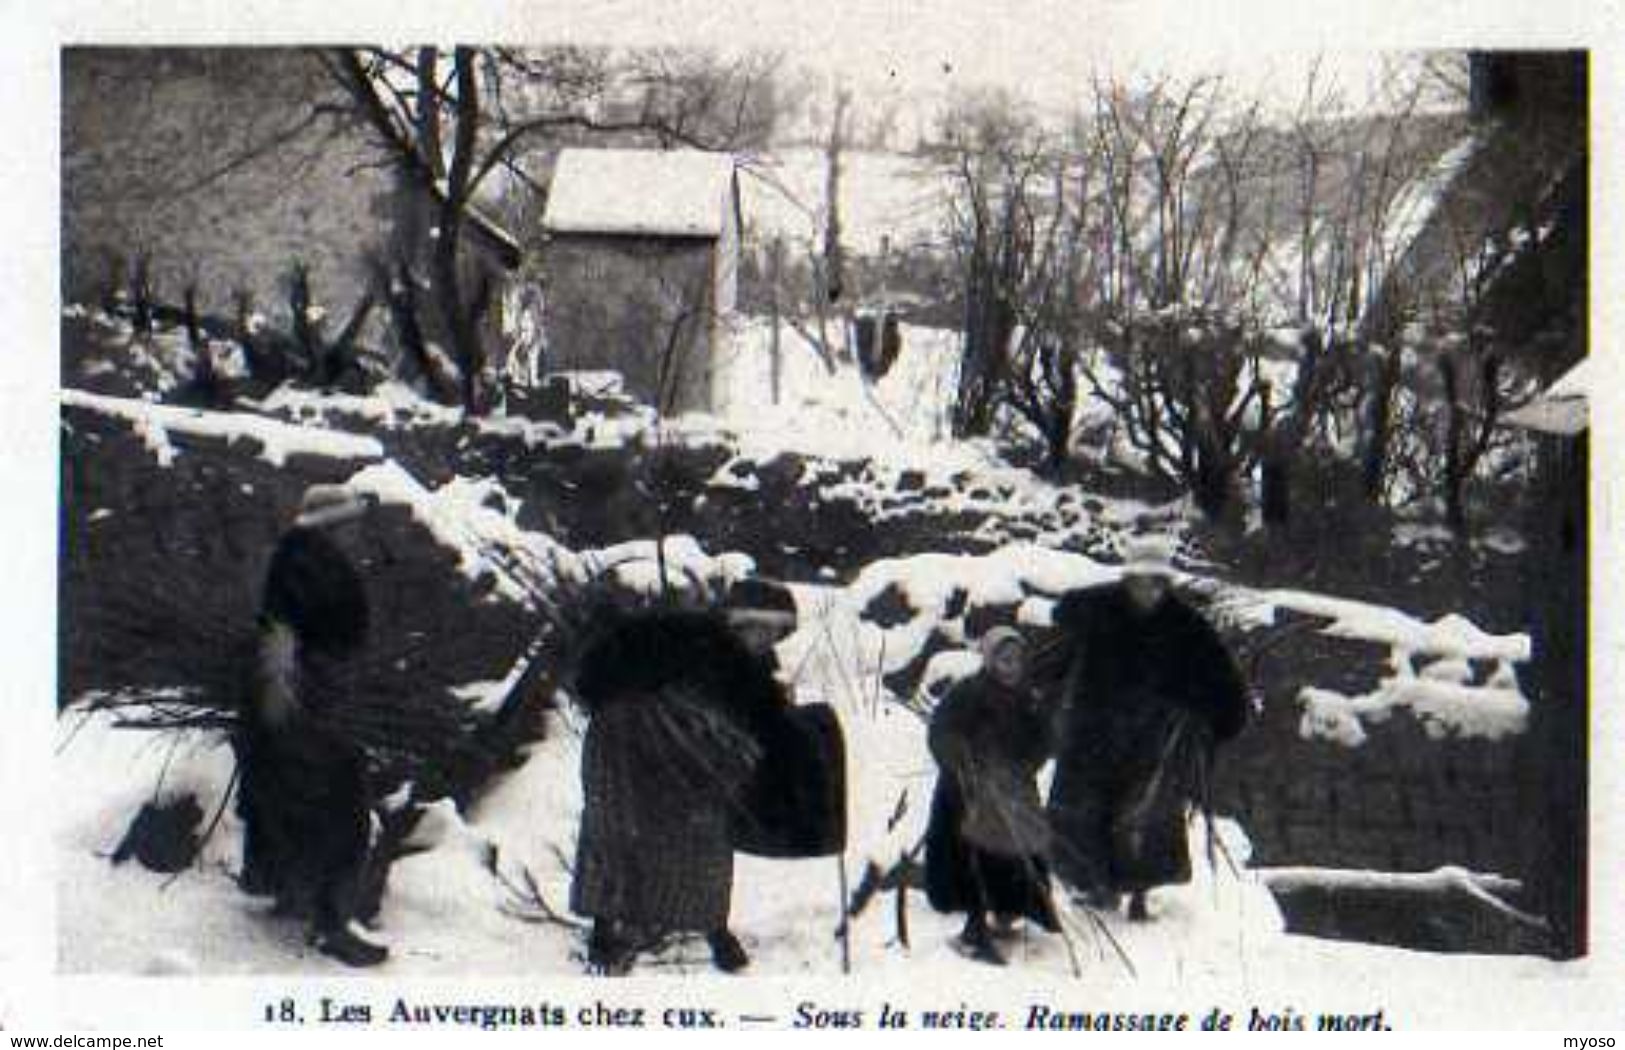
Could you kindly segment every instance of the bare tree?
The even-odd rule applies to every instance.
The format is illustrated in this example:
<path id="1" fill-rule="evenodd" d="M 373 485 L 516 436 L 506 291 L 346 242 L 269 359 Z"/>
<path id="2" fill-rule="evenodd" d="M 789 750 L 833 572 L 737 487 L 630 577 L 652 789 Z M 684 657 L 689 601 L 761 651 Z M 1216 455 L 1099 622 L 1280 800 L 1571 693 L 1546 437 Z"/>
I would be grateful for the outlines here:
<path id="1" fill-rule="evenodd" d="M 1419 317 L 1424 357 L 1437 372 L 1437 385 L 1430 390 L 1426 377 L 1419 377 L 1416 390 L 1427 398 L 1434 410 L 1425 416 L 1437 487 L 1444 507 L 1446 524 L 1457 537 L 1466 538 L 1469 532 L 1468 491 L 1497 446 L 1513 438 L 1499 426 L 1504 415 L 1533 396 L 1536 386 L 1534 373 L 1510 359 L 1493 326 L 1484 321 L 1484 307 L 1491 284 L 1516 251 L 1511 240 L 1472 224 L 1449 229 L 1450 282 L 1428 297 Z"/>
<path id="2" fill-rule="evenodd" d="M 1257 223 L 1253 160 L 1261 126 L 1256 108 L 1235 108 L 1218 81 L 1204 78 L 1181 84 L 1160 81 L 1136 92 L 1112 82 L 1096 82 L 1083 136 L 1083 162 L 1099 173 L 1090 239 L 1101 259 L 1092 272 L 1089 342 L 1100 350 L 1083 361 L 1082 373 L 1091 392 L 1113 409 L 1128 439 L 1154 474 L 1183 485 L 1209 516 L 1220 517 L 1236 509 L 1238 479 L 1257 458 L 1257 424 L 1263 401 L 1256 311 L 1262 256 L 1253 227 Z"/>
<path id="3" fill-rule="evenodd" d="M 805 236 L 795 238 L 796 252 L 791 256 L 782 237 L 775 237 L 763 248 L 777 337 L 777 322 L 782 321 L 818 356 L 829 376 L 838 372 L 837 361 L 848 352 L 844 334 L 850 299 L 843 233 L 841 194 L 844 158 L 851 120 L 851 91 L 839 82 L 826 88 L 833 104 L 822 144 L 825 164 L 821 198 L 814 200 L 803 199 L 766 164 L 747 163 L 746 174 L 793 207 L 805 220 Z M 804 76 L 803 86 L 810 95 L 818 95 L 826 86 L 816 85 Z"/>
<path id="4" fill-rule="evenodd" d="M 461 397 L 467 412 L 483 412 L 488 355 L 483 323 L 496 297 L 493 269 L 471 261 L 467 245 L 477 242 L 504 267 L 516 267 L 522 255 L 519 240 L 490 214 L 488 180 L 499 171 L 533 193 L 541 187 L 525 166 L 537 148 L 569 135 L 650 136 L 662 145 L 726 150 L 761 132 L 773 62 L 763 57 L 731 63 L 673 52 L 650 52 L 630 59 L 601 50 L 569 47 L 534 51 L 458 46 L 448 52 L 427 45 L 414 49 L 342 49 L 326 53 L 327 68 L 346 91 L 404 183 L 430 213 L 427 228 L 398 247 L 390 269 L 408 286 L 426 276 L 438 323 L 460 372 Z"/>
<path id="5" fill-rule="evenodd" d="M 851 91 L 842 84 L 835 88 L 833 111 L 825 151 L 826 173 L 824 198 L 825 204 L 825 219 L 823 229 L 823 267 L 825 302 L 831 305 L 840 302 L 846 289 L 847 277 L 842 239 L 841 194 L 842 166 L 851 102 Z"/>
<path id="6" fill-rule="evenodd" d="M 944 116 L 945 159 L 952 185 L 947 229 L 963 288 L 964 320 L 959 387 L 954 407 L 953 432 L 960 437 L 988 434 L 1006 391 L 1011 368 L 1012 342 L 1022 313 L 1019 297 L 1030 289 L 1040 215 L 1053 208 L 1060 215 L 1059 200 L 1047 205 L 1039 198 L 1048 190 L 1053 161 L 1043 134 L 1032 114 L 1010 95 L 997 92 L 962 98 Z"/>
<path id="7" fill-rule="evenodd" d="M 1266 253 L 1266 295 L 1291 311 L 1273 319 L 1289 336 L 1284 354 L 1293 367 L 1285 382 L 1269 389 L 1261 453 L 1261 503 L 1267 525 L 1285 525 L 1290 516 L 1296 463 L 1314 440 L 1331 447 L 1333 431 L 1352 432 L 1365 460 L 1361 470 L 1380 479 L 1393 425 L 1394 392 L 1401 376 L 1397 338 L 1407 312 L 1402 284 L 1395 279 L 1409 244 L 1401 212 L 1407 195 L 1426 174 L 1439 146 L 1429 140 L 1418 110 L 1431 91 L 1425 78 L 1395 67 L 1388 76 L 1389 96 L 1379 115 L 1351 116 L 1335 88 L 1323 82 L 1318 66 L 1312 68 L 1299 106 L 1287 127 L 1272 178 L 1290 201 L 1270 237 L 1278 243 Z"/>
<path id="8" fill-rule="evenodd" d="M 618 107 L 627 120 L 645 125 L 662 148 L 699 143 L 743 153 L 753 153 L 767 148 L 777 123 L 780 109 L 777 80 L 783 57 L 776 52 L 752 51 L 728 56 L 707 48 L 661 47 L 628 52 L 613 71 L 616 80 L 625 85 L 628 104 Z"/>

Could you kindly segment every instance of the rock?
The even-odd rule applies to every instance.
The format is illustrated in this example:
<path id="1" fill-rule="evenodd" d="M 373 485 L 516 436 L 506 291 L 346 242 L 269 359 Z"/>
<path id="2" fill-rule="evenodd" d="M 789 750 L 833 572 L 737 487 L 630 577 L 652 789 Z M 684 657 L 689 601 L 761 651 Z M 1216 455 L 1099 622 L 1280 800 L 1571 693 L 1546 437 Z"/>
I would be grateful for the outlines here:
<path id="1" fill-rule="evenodd" d="M 958 647 L 950 637 L 940 630 L 933 630 L 915 658 L 904 666 L 883 676 L 881 683 L 897 695 L 904 697 L 913 696 L 918 689 L 926 669 L 938 654 Z"/>
<path id="2" fill-rule="evenodd" d="M 995 627 L 1016 625 L 1018 604 L 1014 603 L 983 604 L 973 605 L 965 614 L 965 631 L 968 638 L 979 639 Z"/>
<path id="3" fill-rule="evenodd" d="M 893 582 L 872 599 L 859 614 L 861 618 L 883 629 L 888 629 L 910 622 L 918 615 L 918 611 L 911 606 L 904 591 Z"/>
<path id="4" fill-rule="evenodd" d="M 133 858 L 152 872 L 173 873 L 186 869 L 196 856 L 199 848 L 199 827 L 203 818 L 202 810 L 194 795 L 186 794 L 164 804 L 149 802 L 142 806 L 111 858 L 113 864 L 117 865 Z"/>

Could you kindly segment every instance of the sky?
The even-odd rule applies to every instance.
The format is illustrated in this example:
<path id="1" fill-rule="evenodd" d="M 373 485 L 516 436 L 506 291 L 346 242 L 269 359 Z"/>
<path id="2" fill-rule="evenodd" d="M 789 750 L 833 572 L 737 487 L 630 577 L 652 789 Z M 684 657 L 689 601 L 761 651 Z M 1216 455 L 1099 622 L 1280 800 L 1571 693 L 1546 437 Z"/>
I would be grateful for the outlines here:
<path id="1" fill-rule="evenodd" d="M 836 73 L 863 92 L 894 90 L 915 98 L 940 98 L 953 88 L 995 83 L 1014 89 L 1043 105 L 1061 107 L 1092 74 L 1187 77 L 1220 72 L 1242 94 L 1260 96 L 1267 105 L 1291 106 L 1314 61 L 1339 82 L 1353 105 L 1360 108 L 1385 56 L 1404 49 L 1562 43 L 1563 10 L 1584 8 L 1574 0 L 1548 0 L 1532 12 L 1453 0 L 1407 5 L 1401 19 L 1394 4 L 1345 2 L 1335 5 L 1259 0 L 1195 3 L 1166 0 L 976 0 L 888 0 L 884 3 L 826 0 L 816 3 L 677 0 L 650 6 L 611 0 L 583 0 L 567 20 L 526 24 L 526 33 L 578 35 L 588 39 L 778 49 L 797 61 Z"/>
<path id="2" fill-rule="evenodd" d="M 678 1 L 635 9 L 618 1 L 586 0 L 564 21 L 527 20 L 518 30 L 539 40 L 579 39 L 585 42 L 623 44 L 692 44 L 733 52 L 756 49 L 781 52 L 787 63 L 806 67 L 826 82 L 837 81 L 852 87 L 859 115 L 888 105 L 900 110 L 900 143 L 912 142 L 957 91 L 998 85 L 1057 117 L 1071 113 L 1092 76 L 1131 80 L 1220 75 L 1230 95 L 1284 114 L 1297 105 L 1313 65 L 1355 111 L 1372 107 L 1386 65 L 1401 51 L 1430 47 L 1457 49 L 1478 39 L 1494 44 L 1496 37 L 1461 32 L 1393 32 L 1395 21 L 1380 22 L 1367 4 L 1364 18 L 1305 16 L 1302 6 L 1263 0 L 1210 4 L 1096 2 L 907 0 L 863 4 L 838 0 L 797 4 L 771 0 L 743 6 L 730 0 Z"/>

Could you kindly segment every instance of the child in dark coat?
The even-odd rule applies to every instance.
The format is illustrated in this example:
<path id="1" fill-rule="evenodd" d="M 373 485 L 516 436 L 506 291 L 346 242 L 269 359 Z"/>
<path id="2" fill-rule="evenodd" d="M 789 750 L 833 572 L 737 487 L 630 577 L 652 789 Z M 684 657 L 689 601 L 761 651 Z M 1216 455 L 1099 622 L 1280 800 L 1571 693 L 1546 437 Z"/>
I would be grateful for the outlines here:
<path id="1" fill-rule="evenodd" d="M 1034 778 L 1050 754 L 1049 719 L 1036 695 L 1025 684 L 1026 646 L 1019 632 L 999 627 L 983 638 L 984 669 L 951 689 L 933 715 L 928 742 L 940 769 L 926 839 L 927 896 L 938 911 L 967 913 L 960 942 L 973 957 L 999 966 L 1005 962 L 987 921 L 991 914 L 1005 927 L 1023 915 L 1053 933 L 1059 929 L 1050 893 L 1047 859 L 1049 834 Z"/>

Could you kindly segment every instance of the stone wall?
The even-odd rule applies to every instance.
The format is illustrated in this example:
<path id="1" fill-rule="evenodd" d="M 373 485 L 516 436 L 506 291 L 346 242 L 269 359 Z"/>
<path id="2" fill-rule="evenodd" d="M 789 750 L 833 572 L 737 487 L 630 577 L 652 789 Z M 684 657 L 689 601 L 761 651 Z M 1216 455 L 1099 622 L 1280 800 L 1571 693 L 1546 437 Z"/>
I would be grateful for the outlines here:
<path id="1" fill-rule="evenodd" d="M 334 330 L 343 323 L 371 280 L 365 258 L 389 234 L 394 177 L 378 165 L 381 155 L 358 126 L 343 115 L 318 110 L 344 101 L 312 50 L 272 48 L 73 48 L 63 50 L 62 144 L 63 294 L 65 301 L 97 302 L 140 253 L 149 255 L 159 300 L 179 305 L 185 287 L 195 282 L 204 311 L 230 317 L 234 291 L 245 289 L 273 325 L 287 327 L 286 275 L 296 260 L 309 266 L 315 303 L 326 310 Z"/>
<path id="2" fill-rule="evenodd" d="M 1395 712 L 1387 721 L 1368 725 L 1366 742 L 1355 747 L 1300 733 L 1303 712 L 1296 695 L 1307 684 L 1354 694 L 1371 690 L 1385 671 L 1386 648 L 1309 633 L 1296 636 L 1261 661 L 1252 674 L 1265 686 L 1265 707 L 1248 731 L 1223 754 L 1215 791 L 1219 809 L 1238 815 L 1255 844 L 1255 863 L 1423 871 L 1450 864 L 1517 877 L 1528 831 L 1517 804 L 1518 736 L 1494 740 L 1430 735 L 1408 711 Z"/>
<path id="3" fill-rule="evenodd" d="M 291 521 L 307 484 L 344 480 L 365 463 L 299 454 L 278 468 L 260 459 L 251 439 L 234 443 L 170 435 L 179 452 L 171 466 L 161 466 L 129 424 L 85 409 L 65 408 L 62 454 L 62 549 L 59 570 L 59 657 L 61 702 L 100 687 L 176 685 L 193 681 L 189 660 L 215 660 L 207 646 L 251 630 L 264 573 L 278 537 Z M 360 564 L 372 606 L 373 644 L 401 654 L 407 665 L 389 672 L 431 688 L 501 679 L 510 669 L 537 627 L 519 607 L 490 595 L 461 571 L 456 553 L 442 546 L 404 507 L 384 506 L 373 512 Z M 116 649 L 136 639 L 151 650 L 138 658 Z M 177 608 L 177 595 L 198 597 L 196 610 Z M 150 624 L 117 619 L 145 613 Z M 142 681 L 130 681 L 132 665 Z"/>
<path id="4" fill-rule="evenodd" d="M 714 242 L 704 240 L 556 235 L 546 248 L 544 262 L 548 276 L 546 316 L 547 369 L 612 370 L 623 373 L 628 393 L 668 411 L 709 410 L 711 402 L 715 313 L 713 306 Z"/>

